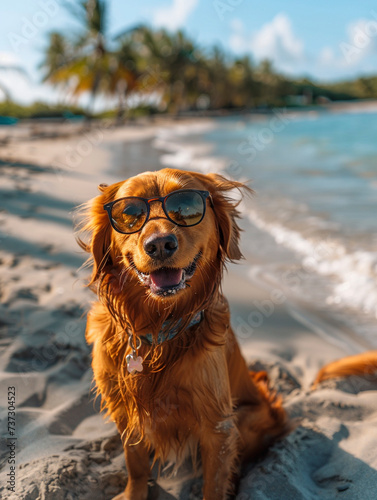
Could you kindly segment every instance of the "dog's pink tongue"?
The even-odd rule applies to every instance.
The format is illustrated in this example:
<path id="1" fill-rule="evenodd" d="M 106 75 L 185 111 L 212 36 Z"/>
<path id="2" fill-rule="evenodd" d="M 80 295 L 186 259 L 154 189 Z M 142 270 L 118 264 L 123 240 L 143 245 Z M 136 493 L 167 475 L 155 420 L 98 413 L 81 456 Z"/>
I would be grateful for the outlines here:
<path id="1" fill-rule="evenodd" d="M 182 273 L 183 273 L 182 269 L 172 269 L 166 268 L 162 269 L 152 272 L 150 275 L 151 280 L 156 287 L 161 288 L 170 287 L 175 286 L 179 284 L 182 278 Z"/>

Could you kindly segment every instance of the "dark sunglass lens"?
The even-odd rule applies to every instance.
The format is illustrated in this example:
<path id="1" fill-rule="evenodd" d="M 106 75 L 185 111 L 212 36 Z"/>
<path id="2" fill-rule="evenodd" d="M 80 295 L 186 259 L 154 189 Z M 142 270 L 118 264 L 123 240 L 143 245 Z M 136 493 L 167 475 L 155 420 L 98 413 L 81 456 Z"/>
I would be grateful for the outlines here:
<path id="1" fill-rule="evenodd" d="M 183 226 L 191 226 L 197 224 L 202 219 L 204 211 L 204 201 L 200 194 L 196 192 L 183 191 L 181 192 L 174 193 L 167 198 L 165 204 L 166 210 L 170 218 L 176 223 Z"/>
<path id="2" fill-rule="evenodd" d="M 127 233 L 135 232 L 141 229 L 147 217 L 147 206 L 143 200 L 129 198 L 129 199 L 120 200 L 113 205 L 112 210 L 112 219 L 115 226 L 120 232 Z"/>

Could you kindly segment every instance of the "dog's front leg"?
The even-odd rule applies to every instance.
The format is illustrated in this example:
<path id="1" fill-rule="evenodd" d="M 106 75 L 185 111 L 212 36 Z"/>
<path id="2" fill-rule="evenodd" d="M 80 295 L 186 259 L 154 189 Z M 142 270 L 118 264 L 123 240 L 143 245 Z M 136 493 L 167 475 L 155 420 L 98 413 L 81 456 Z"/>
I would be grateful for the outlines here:
<path id="1" fill-rule="evenodd" d="M 237 466 L 237 456 L 238 432 L 232 418 L 229 418 L 219 423 L 216 429 L 207 429 L 203 432 L 200 440 L 203 468 L 204 487 L 203 490 L 204 500 L 225 500 L 227 496 L 232 490 L 232 478 Z"/>
<path id="2" fill-rule="evenodd" d="M 134 445 L 126 444 L 124 449 L 126 465 L 128 473 L 128 482 L 125 491 L 121 494 L 113 498 L 113 500 L 146 500 L 148 496 L 148 480 L 150 476 L 150 471 L 149 454 L 148 450 L 142 441 L 139 443 Z"/>

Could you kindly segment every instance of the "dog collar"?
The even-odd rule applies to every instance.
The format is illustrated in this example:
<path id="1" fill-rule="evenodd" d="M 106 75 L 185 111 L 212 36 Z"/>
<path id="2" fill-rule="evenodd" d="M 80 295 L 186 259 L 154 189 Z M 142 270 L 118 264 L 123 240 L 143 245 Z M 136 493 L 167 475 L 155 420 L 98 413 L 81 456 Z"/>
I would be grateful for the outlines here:
<path id="1" fill-rule="evenodd" d="M 165 327 L 170 323 L 167 321 L 163 323 L 163 327 L 158 336 L 156 344 L 161 344 L 166 341 L 172 340 L 179 332 L 179 326 L 182 320 L 179 320 L 176 327 L 168 332 L 164 333 Z M 190 322 L 187 328 L 190 328 L 200 323 L 204 317 L 204 311 L 200 311 L 200 312 L 196 314 Z M 153 335 L 149 333 L 139 338 L 145 343 L 152 345 L 154 342 Z"/>
<path id="2" fill-rule="evenodd" d="M 129 332 L 128 342 L 130 349 L 131 347 L 132 352 L 126 356 L 127 369 L 130 374 L 143 371 L 143 363 L 144 359 L 138 355 L 138 350 L 141 346 L 142 342 L 152 346 L 154 342 L 153 334 L 147 334 L 141 337 L 137 337 L 137 343 L 135 347 L 134 342 L 133 334 Z M 157 340 L 157 344 L 161 344 L 166 341 L 171 340 L 179 333 L 179 326 L 182 320 L 179 320 L 176 327 L 164 334 L 164 328 L 159 332 Z M 189 328 L 200 323 L 204 316 L 204 311 L 201 311 L 195 315 L 186 328 Z M 162 325 L 165 326 L 169 324 L 168 320 Z"/>

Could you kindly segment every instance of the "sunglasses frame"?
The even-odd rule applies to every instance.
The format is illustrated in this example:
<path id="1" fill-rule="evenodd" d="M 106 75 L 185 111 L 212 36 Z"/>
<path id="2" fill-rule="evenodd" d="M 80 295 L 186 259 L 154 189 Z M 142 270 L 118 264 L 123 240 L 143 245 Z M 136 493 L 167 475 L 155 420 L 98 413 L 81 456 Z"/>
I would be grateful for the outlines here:
<path id="1" fill-rule="evenodd" d="M 145 198 L 141 197 L 133 196 L 129 196 L 115 200 L 109 203 L 106 203 L 103 207 L 105 211 L 107 211 L 112 228 L 116 231 L 122 234 L 134 234 L 141 231 L 149 219 L 150 213 L 150 203 L 155 201 L 162 202 L 162 208 L 168 220 L 180 227 L 193 227 L 201 223 L 205 215 L 207 206 L 206 201 L 208 197 L 213 208 L 213 204 L 211 194 L 207 191 L 192 189 L 182 189 L 173 191 L 167 195 L 162 197 Z M 196 193 L 200 195 L 203 201 L 203 212 L 202 216 L 198 222 L 189 226 L 180 224 L 171 219 L 168 214 L 166 208 L 166 202 L 168 198 L 177 193 L 183 193 L 186 192 L 192 192 Z M 135 199 L 142 200 L 146 205 L 147 209 L 147 213 L 145 221 L 139 229 L 135 231 L 127 232 L 121 231 L 115 226 L 115 222 L 112 216 L 112 209 L 114 204 L 118 202 L 127 199 Z"/>

